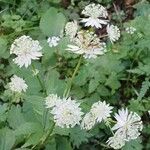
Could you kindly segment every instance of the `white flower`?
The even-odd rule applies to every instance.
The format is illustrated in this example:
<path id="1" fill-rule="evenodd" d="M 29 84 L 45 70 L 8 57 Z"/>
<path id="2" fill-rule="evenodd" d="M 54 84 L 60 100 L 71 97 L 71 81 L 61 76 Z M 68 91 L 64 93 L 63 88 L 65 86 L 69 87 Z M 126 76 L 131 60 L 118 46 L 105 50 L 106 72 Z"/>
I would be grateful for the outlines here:
<path id="1" fill-rule="evenodd" d="M 49 43 L 49 47 L 56 47 L 57 46 L 59 41 L 60 41 L 60 38 L 55 36 L 51 37 L 50 36 L 47 40 L 48 45 Z"/>
<path id="2" fill-rule="evenodd" d="M 107 24 L 108 22 L 107 20 L 101 19 L 103 18 L 107 18 L 108 16 L 107 10 L 102 6 L 103 5 L 97 4 L 97 5 L 93 3 L 94 4 L 90 4 L 86 6 L 82 12 L 82 14 L 86 16 L 87 17 L 89 18 L 84 18 L 80 21 L 86 24 L 84 25 L 86 26 L 90 26 L 98 28 L 102 28 L 102 24 Z"/>
<path id="3" fill-rule="evenodd" d="M 16 92 L 22 93 L 20 92 L 23 92 L 21 91 L 26 92 L 28 86 L 27 85 L 23 79 L 15 75 L 12 77 L 11 78 L 11 82 L 9 83 L 9 87 L 11 91 Z"/>
<path id="4" fill-rule="evenodd" d="M 118 27 L 113 25 L 107 25 L 107 30 L 108 36 L 109 38 L 112 43 L 116 41 L 120 38 L 120 31 Z"/>
<path id="5" fill-rule="evenodd" d="M 114 136 L 109 138 L 107 142 L 109 146 L 115 149 L 120 149 L 125 145 L 125 141 L 123 136 L 121 134 L 121 136 L 117 134 L 114 134 Z"/>
<path id="6" fill-rule="evenodd" d="M 136 30 L 136 28 L 132 27 L 128 27 L 125 29 L 128 34 L 134 34 L 134 33 Z"/>
<path id="7" fill-rule="evenodd" d="M 81 105 L 74 100 L 71 100 L 71 98 L 65 99 L 64 97 L 62 100 L 55 104 L 55 105 L 51 111 L 51 112 L 54 116 L 54 121 L 56 124 L 58 126 L 63 128 L 66 127 L 66 128 L 73 127 L 76 125 L 80 124 L 81 118 L 81 117 L 83 114 L 83 112 L 82 112 L 80 107 L 78 106 Z"/>
<path id="8" fill-rule="evenodd" d="M 150 111 L 148 111 L 148 112 L 150 116 Z"/>
<path id="9" fill-rule="evenodd" d="M 18 65 L 20 66 L 18 67 L 21 67 L 25 65 L 26 69 L 31 63 L 32 58 L 34 60 L 40 59 L 38 58 L 42 56 L 42 52 L 41 51 L 42 47 L 40 46 L 39 41 L 35 40 L 34 41 L 31 37 L 24 35 L 20 37 L 15 40 L 11 46 L 10 50 L 10 54 L 14 54 L 18 56 L 14 59 L 12 60 Z"/>
<path id="10" fill-rule="evenodd" d="M 110 113 L 113 111 L 111 111 L 113 107 L 109 106 L 110 105 L 105 103 L 107 102 L 103 101 L 104 102 L 99 101 L 95 103 L 94 103 L 91 108 L 91 112 L 95 117 L 97 122 L 101 122 L 103 119 L 105 121 L 109 116 L 110 118 Z"/>
<path id="11" fill-rule="evenodd" d="M 74 44 L 69 44 L 66 50 L 71 51 L 74 53 L 79 54 L 84 54 L 82 55 L 86 58 L 96 58 L 98 54 L 99 55 L 103 55 L 106 51 L 106 44 L 102 42 L 100 42 L 100 40 L 97 36 L 97 35 L 92 32 L 89 32 L 81 31 L 79 32 L 78 32 L 76 37 L 74 38 L 72 42 L 75 44 L 73 45 Z"/>
<path id="12" fill-rule="evenodd" d="M 45 100 L 46 108 L 51 108 L 55 106 L 58 101 L 59 103 L 61 99 L 59 99 L 61 98 L 54 94 L 49 94 L 46 98 Z"/>
<path id="13" fill-rule="evenodd" d="M 73 22 L 68 22 L 65 27 L 65 31 L 66 35 L 70 37 L 71 39 L 75 37 L 76 33 L 77 33 L 78 27 L 77 21 L 71 21 Z"/>
<path id="14" fill-rule="evenodd" d="M 86 114 L 83 119 L 81 123 L 81 128 L 83 129 L 90 130 L 95 124 L 95 120 L 96 122 L 95 117 L 91 112 L 90 112 Z"/>
<path id="15" fill-rule="evenodd" d="M 117 130 L 116 133 L 121 135 L 124 135 L 126 141 L 128 141 L 132 139 L 136 139 L 140 134 L 140 132 L 143 128 L 143 124 L 142 123 L 141 118 L 138 114 L 134 112 L 130 112 L 126 109 L 122 109 L 118 111 L 118 114 L 115 114 L 115 118 L 117 121 L 117 122 L 112 129 L 113 130 Z"/>

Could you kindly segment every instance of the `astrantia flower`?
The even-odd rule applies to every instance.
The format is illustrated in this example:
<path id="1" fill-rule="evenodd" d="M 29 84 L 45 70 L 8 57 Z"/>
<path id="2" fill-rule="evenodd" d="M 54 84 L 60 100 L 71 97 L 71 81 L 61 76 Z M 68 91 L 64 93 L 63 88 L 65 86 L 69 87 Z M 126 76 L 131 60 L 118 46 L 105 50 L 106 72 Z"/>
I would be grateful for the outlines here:
<path id="1" fill-rule="evenodd" d="M 86 114 L 83 119 L 81 125 L 82 130 L 83 129 L 89 130 L 95 125 L 96 119 L 95 121 L 95 116 L 90 112 Z"/>
<path id="2" fill-rule="evenodd" d="M 125 141 L 123 135 L 114 134 L 114 136 L 109 138 L 107 142 L 109 146 L 115 149 L 120 149 L 125 145 Z"/>
<path id="3" fill-rule="evenodd" d="M 34 60 L 35 60 L 39 59 L 42 55 L 42 51 L 41 53 L 42 48 L 39 43 L 39 41 L 35 40 L 34 41 L 31 37 L 23 35 L 24 36 L 22 36 L 15 40 L 11 46 L 10 50 L 10 54 L 14 54 L 18 56 L 14 59 L 13 60 L 18 66 L 19 64 L 19 67 L 25 66 L 27 68 L 31 63 L 32 58 Z"/>
<path id="4" fill-rule="evenodd" d="M 49 94 L 46 98 L 45 100 L 46 108 L 51 108 L 55 106 L 57 102 L 60 102 L 61 98 L 60 100 L 60 96 L 59 98 L 56 94 Z"/>
<path id="5" fill-rule="evenodd" d="M 118 114 L 115 114 L 115 118 L 117 121 L 117 122 L 112 129 L 112 130 L 116 130 L 117 134 L 124 135 L 126 141 L 128 141 L 132 139 L 136 139 L 140 134 L 140 132 L 143 128 L 143 124 L 142 123 L 141 118 L 138 114 L 134 112 L 130 112 L 126 109 L 122 109 L 118 111 Z"/>
<path id="6" fill-rule="evenodd" d="M 113 25 L 107 25 L 107 30 L 108 36 L 109 38 L 112 43 L 116 41 L 120 38 L 120 31 L 118 27 Z"/>
<path id="7" fill-rule="evenodd" d="M 127 33 L 131 34 L 135 34 L 134 33 L 136 30 L 136 28 L 132 27 L 128 27 L 125 29 Z"/>
<path id="8" fill-rule="evenodd" d="M 104 102 L 99 101 L 95 103 L 94 103 L 91 108 L 91 112 L 95 117 L 97 122 L 101 122 L 103 119 L 105 121 L 109 116 L 110 118 L 110 113 L 112 112 L 112 108 L 114 107 L 108 106 L 110 105 L 105 103 L 107 102 L 103 101 Z"/>
<path id="9" fill-rule="evenodd" d="M 65 50 L 72 51 L 73 53 L 80 54 L 84 54 L 82 55 L 86 58 L 96 58 L 98 54 L 99 55 L 103 55 L 106 51 L 106 44 L 102 42 L 100 42 L 100 40 L 93 32 L 89 32 L 81 31 L 79 32 L 78 32 L 76 37 L 74 38 L 72 42 L 74 43 L 74 45 L 69 44 L 67 49 Z"/>
<path id="10" fill-rule="evenodd" d="M 80 107 L 78 106 L 81 105 L 74 100 L 71 100 L 71 98 L 65 99 L 65 98 L 63 99 L 57 103 L 56 103 L 51 112 L 54 116 L 54 122 L 55 122 L 57 126 L 64 128 L 65 127 L 69 128 L 70 127 L 74 127 L 76 125 L 80 124 L 81 118 L 81 117 L 83 114 L 83 112 L 82 112 Z"/>
<path id="11" fill-rule="evenodd" d="M 22 93 L 20 92 L 23 92 L 21 91 L 26 92 L 28 86 L 27 85 L 23 79 L 15 75 L 11 78 L 11 82 L 9 83 L 9 87 L 11 91 L 16 92 Z"/>
<path id="12" fill-rule="evenodd" d="M 58 44 L 60 40 L 60 38 L 55 36 L 51 37 L 50 36 L 47 40 L 47 44 L 48 43 L 50 47 L 56 47 Z"/>
<path id="13" fill-rule="evenodd" d="M 103 19 L 108 17 L 108 15 L 107 11 L 102 5 L 98 4 L 97 5 L 93 3 L 94 4 L 90 4 L 86 6 L 82 12 L 82 14 L 86 16 L 88 18 L 84 18 L 80 21 L 86 24 L 84 25 L 86 26 L 90 26 L 98 28 L 102 28 L 102 24 L 106 25 L 108 21 Z"/>
<path id="14" fill-rule="evenodd" d="M 65 31 L 66 35 L 70 37 L 71 39 L 75 37 L 76 33 L 77 33 L 78 27 L 77 21 L 71 21 L 73 22 L 68 22 L 65 27 Z"/>

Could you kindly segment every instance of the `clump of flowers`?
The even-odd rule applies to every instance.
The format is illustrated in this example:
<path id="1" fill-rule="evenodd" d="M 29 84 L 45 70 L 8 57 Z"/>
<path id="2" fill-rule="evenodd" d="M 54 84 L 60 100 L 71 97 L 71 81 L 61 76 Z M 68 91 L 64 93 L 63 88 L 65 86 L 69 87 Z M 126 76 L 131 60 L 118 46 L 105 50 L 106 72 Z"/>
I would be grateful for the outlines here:
<path id="1" fill-rule="evenodd" d="M 66 50 L 70 51 L 77 54 L 84 54 L 82 55 L 86 58 L 96 58 L 98 54 L 99 55 L 103 55 L 106 51 L 106 44 L 104 42 L 100 42 L 100 40 L 97 36 L 97 35 L 92 32 L 81 30 L 83 31 L 78 32 L 76 37 L 74 38 L 72 42 L 75 44 L 69 44 L 67 49 Z"/>
<path id="2" fill-rule="evenodd" d="M 112 43 L 116 41 L 120 38 L 120 31 L 118 27 L 113 25 L 107 25 L 107 30 L 108 36 L 109 38 Z"/>
<path id="3" fill-rule="evenodd" d="M 59 44 L 60 38 L 55 36 L 51 37 L 50 36 L 47 40 L 47 42 L 49 45 L 49 47 L 55 47 Z"/>
<path id="4" fill-rule="evenodd" d="M 42 47 L 40 45 L 39 41 L 35 40 L 34 40 L 29 36 L 24 35 L 16 39 L 15 40 L 11 46 L 10 50 L 10 54 L 15 54 L 17 56 L 14 60 L 13 58 L 14 63 L 18 65 L 21 69 L 22 66 L 25 66 L 27 68 L 31 63 L 32 58 L 34 60 L 35 60 L 39 59 L 42 55 L 42 51 L 41 53 Z"/>
<path id="5" fill-rule="evenodd" d="M 99 4 L 93 4 L 95 3 L 91 4 L 90 4 L 86 6 L 82 12 L 83 15 L 87 17 L 88 18 L 82 18 L 81 22 L 85 23 L 85 26 L 89 26 L 98 28 L 102 28 L 103 23 L 105 26 L 108 22 L 109 21 L 105 20 L 108 16 L 108 14 L 106 8 Z"/>
<path id="6" fill-rule="evenodd" d="M 15 75 L 12 77 L 11 78 L 11 82 L 9 83 L 9 87 L 11 91 L 21 93 L 22 92 L 26 92 L 26 91 L 28 87 L 25 81 L 21 78 Z"/>
<path id="7" fill-rule="evenodd" d="M 134 34 L 136 30 L 136 28 L 132 27 L 128 27 L 124 30 L 129 34 Z"/>
<path id="8" fill-rule="evenodd" d="M 103 101 L 104 102 L 99 101 L 95 103 L 94 103 L 91 108 L 90 112 L 85 115 L 82 122 L 81 127 L 84 129 L 89 130 L 96 124 L 94 123 L 99 123 L 103 120 L 104 121 L 106 121 L 107 118 L 111 116 L 110 115 L 112 111 L 113 107 L 109 106 L 110 105 L 105 103 L 107 102 Z"/>
<path id="9" fill-rule="evenodd" d="M 114 149 L 118 149 L 118 147 L 120 148 L 125 145 L 125 141 L 129 141 L 133 139 L 135 139 L 140 135 L 140 131 L 142 131 L 143 127 L 143 125 L 141 119 L 141 118 L 137 113 L 133 112 L 129 112 L 128 109 L 122 109 L 118 111 L 118 114 L 115 114 L 115 118 L 117 122 L 112 128 L 112 130 L 116 130 L 116 132 L 113 137 L 109 138 L 108 143 L 108 145 L 112 146 Z M 123 140 L 120 140 L 120 144 L 117 140 L 118 139 L 119 139 L 119 138 Z M 116 147 L 114 146 L 117 145 Z"/>
<path id="10" fill-rule="evenodd" d="M 54 117 L 54 122 L 55 122 L 57 126 L 64 128 L 64 127 L 68 128 L 73 127 L 76 125 L 79 125 L 82 118 L 83 112 L 81 111 L 80 104 L 75 101 L 76 100 L 71 100 L 71 98 L 65 98 L 61 99 L 55 95 L 51 95 L 46 98 L 46 102 L 47 108 L 51 108 L 52 107 L 51 111 L 50 112 Z"/>
<path id="11" fill-rule="evenodd" d="M 77 21 L 70 21 L 72 22 L 68 22 L 65 27 L 65 34 L 71 38 L 69 39 L 73 39 L 77 33 L 78 28 L 78 24 Z"/>

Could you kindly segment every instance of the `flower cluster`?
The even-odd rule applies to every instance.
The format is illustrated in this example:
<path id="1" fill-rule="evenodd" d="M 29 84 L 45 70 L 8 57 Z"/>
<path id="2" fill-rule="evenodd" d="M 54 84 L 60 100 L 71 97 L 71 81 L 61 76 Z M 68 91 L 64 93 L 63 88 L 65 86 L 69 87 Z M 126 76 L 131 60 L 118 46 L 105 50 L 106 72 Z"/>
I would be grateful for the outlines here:
<path id="1" fill-rule="evenodd" d="M 15 75 L 11 78 L 11 82 L 9 83 L 9 87 L 12 92 L 16 92 L 21 93 L 22 92 L 26 92 L 26 91 L 28 87 L 24 80 L 21 78 Z"/>
<path id="2" fill-rule="evenodd" d="M 35 40 L 34 40 L 29 36 L 24 35 L 16 39 L 15 40 L 11 46 L 10 50 L 10 54 L 14 54 L 18 56 L 14 59 L 13 58 L 14 63 L 15 63 L 20 67 L 25 66 L 27 68 L 31 63 L 32 58 L 34 60 L 35 60 L 39 59 L 42 55 L 42 51 L 41 53 L 42 48 L 39 43 L 39 41 Z"/>
<path id="3" fill-rule="evenodd" d="M 122 109 L 118 111 L 118 114 L 115 114 L 115 118 L 117 122 L 112 128 L 112 130 L 116 130 L 116 132 L 113 137 L 110 137 L 108 141 L 108 145 L 109 145 L 115 149 L 118 149 L 125 145 L 125 142 L 128 141 L 133 140 L 131 139 L 135 139 L 140 135 L 140 131 L 144 128 L 143 127 L 142 123 L 141 118 L 138 114 L 134 112 L 130 112 L 126 109 Z"/>
<path id="4" fill-rule="evenodd" d="M 103 120 L 104 122 L 109 116 L 110 118 L 110 115 L 112 111 L 111 111 L 113 107 L 109 106 L 110 105 L 105 103 L 107 102 L 103 101 L 104 102 L 99 101 L 95 103 L 94 103 L 91 108 L 90 112 L 85 115 L 82 122 L 81 127 L 84 129 L 89 130 L 96 124 L 94 123 L 99 123 Z"/>
<path id="5" fill-rule="evenodd" d="M 78 23 L 76 21 L 68 22 L 65 27 L 65 31 L 66 35 L 70 37 L 70 40 L 72 44 L 68 44 L 67 48 L 66 50 L 77 54 L 81 54 L 86 58 L 90 59 L 91 58 L 95 58 L 99 55 L 101 55 L 105 54 L 106 51 L 107 53 L 106 45 L 105 41 L 106 41 L 105 37 L 108 37 L 112 44 L 120 38 L 120 31 L 118 27 L 113 25 L 109 25 L 109 21 L 107 20 L 106 20 L 108 16 L 108 12 L 107 12 L 106 8 L 99 4 L 93 4 L 95 3 L 87 5 L 81 13 L 82 15 L 86 16 L 86 18 L 82 18 L 80 22 L 85 23 L 85 26 L 88 27 L 90 26 L 93 27 L 100 29 L 105 26 L 107 31 L 106 35 L 102 35 L 100 36 L 95 33 L 94 30 L 89 29 L 86 30 L 78 27 Z"/>
<path id="6" fill-rule="evenodd" d="M 81 111 L 80 104 L 75 101 L 76 100 L 71 100 L 71 98 L 64 98 L 62 99 L 56 95 L 52 95 L 54 94 L 50 95 L 46 98 L 46 106 L 47 108 L 51 108 L 50 112 L 54 117 L 54 121 L 56 124 L 58 126 L 63 128 L 64 127 L 68 128 L 70 127 L 74 127 L 76 125 L 80 124 L 80 122 L 82 118 L 83 112 Z"/>

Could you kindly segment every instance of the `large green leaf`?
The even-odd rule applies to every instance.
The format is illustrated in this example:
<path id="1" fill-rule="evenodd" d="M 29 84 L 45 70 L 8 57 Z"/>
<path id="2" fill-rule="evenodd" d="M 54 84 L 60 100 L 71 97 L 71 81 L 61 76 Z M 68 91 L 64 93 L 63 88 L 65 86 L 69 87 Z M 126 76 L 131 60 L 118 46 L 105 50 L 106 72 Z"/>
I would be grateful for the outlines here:
<path id="1" fill-rule="evenodd" d="M 65 21 L 66 23 L 65 19 L 66 20 L 64 15 L 60 12 L 58 12 L 58 10 L 54 8 L 51 8 L 47 10 L 43 15 L 40 21 L 40 28 L 45 35 L 48 36 L 60 36 L 62 34 L 64 26 L 65 26 Z"/>

